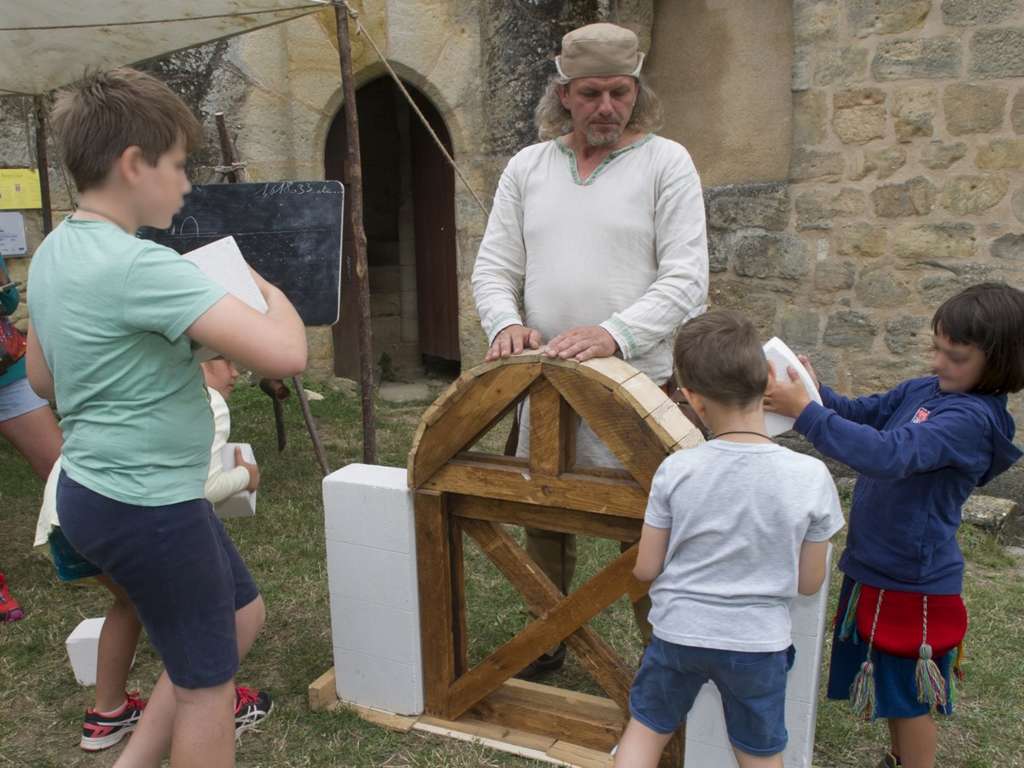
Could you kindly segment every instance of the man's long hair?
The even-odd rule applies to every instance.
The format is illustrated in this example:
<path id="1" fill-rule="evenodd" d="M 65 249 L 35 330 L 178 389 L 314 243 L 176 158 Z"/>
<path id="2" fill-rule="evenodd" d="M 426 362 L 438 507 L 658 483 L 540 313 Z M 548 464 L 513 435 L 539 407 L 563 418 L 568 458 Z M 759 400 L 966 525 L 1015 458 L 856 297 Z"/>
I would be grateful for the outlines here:
<path id="1" fill-rule="evenodd" d="M 535 110 L 534 119 L 540 141 L 545 141 L 565 135 L 572 131 L 571 113 L 562 105 L 560 97 L 562 87 L 568 85 L 557 76 L 553 76 L 550 80 Z M 639 90 L 631 118 L 627 126 L 627 130 L 645 133 L 657 131 L 662 125 L 663 113 L 660 100 L 641 77 L 639 81 Z"/>

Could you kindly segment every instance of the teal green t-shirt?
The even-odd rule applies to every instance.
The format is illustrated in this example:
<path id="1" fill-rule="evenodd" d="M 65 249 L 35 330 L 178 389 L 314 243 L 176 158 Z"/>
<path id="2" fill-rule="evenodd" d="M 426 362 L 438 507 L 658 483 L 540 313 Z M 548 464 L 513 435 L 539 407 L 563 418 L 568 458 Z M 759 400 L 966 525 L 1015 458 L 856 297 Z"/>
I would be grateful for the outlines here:
<path id="1" fill-rule="evenodd" d="M 159 506 L 203 497 L 213 433 L 212 417 L 202 374 L 184 331 L 226 293 L 174 250 L 134 237 L 111 223 L 68 219 L 47 236 L 32 259 L 27 290 L 30 318 L 55 382 L 56 403 L 64 437 L 62 465 L 69 477 L 97 493 L 132 505 Z"/>

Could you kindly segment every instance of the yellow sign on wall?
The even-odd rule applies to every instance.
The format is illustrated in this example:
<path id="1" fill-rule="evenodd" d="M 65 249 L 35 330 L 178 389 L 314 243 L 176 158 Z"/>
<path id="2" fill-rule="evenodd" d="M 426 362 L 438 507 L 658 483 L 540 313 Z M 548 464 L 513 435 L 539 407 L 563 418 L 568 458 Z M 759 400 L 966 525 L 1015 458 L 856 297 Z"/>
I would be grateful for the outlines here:
<path id="1" fill-rule="evenodd" d="M 0 168 L 0 210 L 13 210 L 38 209 L 42 207 L 38 170 L 22 168 L 4 169 Z"/>

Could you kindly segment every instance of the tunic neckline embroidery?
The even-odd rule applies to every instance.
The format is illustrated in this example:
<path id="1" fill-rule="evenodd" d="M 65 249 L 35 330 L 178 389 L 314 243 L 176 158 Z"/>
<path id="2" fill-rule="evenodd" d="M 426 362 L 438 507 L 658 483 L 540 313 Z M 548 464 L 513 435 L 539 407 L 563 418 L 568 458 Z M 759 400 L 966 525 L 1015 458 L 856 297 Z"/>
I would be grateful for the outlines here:
<path id="1" fill-rule="evenodd" d="M 574 183 L 580 186 L 590 186 L 615 159 L 627 152 L 642 146 L 652 139 L 654 134 L 648 133 L 630 144 L 610 152 L 598 165 L 584 181 L 579 175 L 576 155 L 574 151 L 563 143 L 559 138 L 554 139 L 555 145 L 566 155 Z"/>

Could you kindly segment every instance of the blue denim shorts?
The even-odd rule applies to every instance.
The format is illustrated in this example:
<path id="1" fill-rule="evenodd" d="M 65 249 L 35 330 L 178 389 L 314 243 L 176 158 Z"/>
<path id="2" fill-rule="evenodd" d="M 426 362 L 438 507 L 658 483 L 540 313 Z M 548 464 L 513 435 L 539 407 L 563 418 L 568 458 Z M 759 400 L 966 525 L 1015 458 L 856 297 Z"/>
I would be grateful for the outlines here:
<path id="1" fill-rule="evenodd" d="M 116 501 L 84 487 L 61 472 L 57 492 L 57 509 L 61 528 L 71 546 L 127 592 L 174 685 L 184 688 L 210 688 L 232 680 L 239 666 L 234 614 L 259 596 L 253 579 L 207 499 L 197 499 L 165 506 L 143 507 Z"/>
<path id="2" fill-rule="evenodd" d="M 101 575 L 102 571 L 79 554 L 70 543 L 59 527 L 53 527 L 49 535 L 48 543 L 56 572 L 60 581 L 69 582 Z"/>
<path id="3" fill-rule="evenodd" d="M 0 423 L 23 415 L 35 410 L 49 405 L 47 401 L 39 397 L 31 388 L 27 378 L 22 378 L 0 387 Z"/>
<path id="4" fill-rule="evenodd" d="M 755 756 L 770 756 L 784 751 L 788 738 L 785 722 L 785 696 L 787 676 L 795 657 L 795 648 L 774 652 L 739 652 L 678 645 L 653 637 L 645 652 L 641 666 L 630 692 L 630 712 L 633 718 L 657 733 L 666 734 L 674 732 L 686 717 L 703 685 L 710 680 L 714 682 L 721 695 L 729 740 L 737 749 Z"/>
<path id="5" fill-rule="evenodd" d="M 872 659 L 874 671 L 875 703 L 871 718 L 913 718 L 928 714 L 931 710 L 930 704 L 918 702 L 915 676 L 917 659 L 895 656 L 872 648 Z M 835 700 L 849 699 L 851 686 L 867 655 L 867 641 L 854 633 L 846 640 L 840 639 L 840 626 L 834 629 L 827 690 L 827 698 Z M 956 654 L 955 650 L 934 659 L 946 683 L 947 703 L 936 710 L 944 715 L 952 715 L 954 708 L 952 690 L 952 669 Z M 839 615 L 844 614 L 854 583 L 848 576 L 844 576 L 839 602 Z"/>

